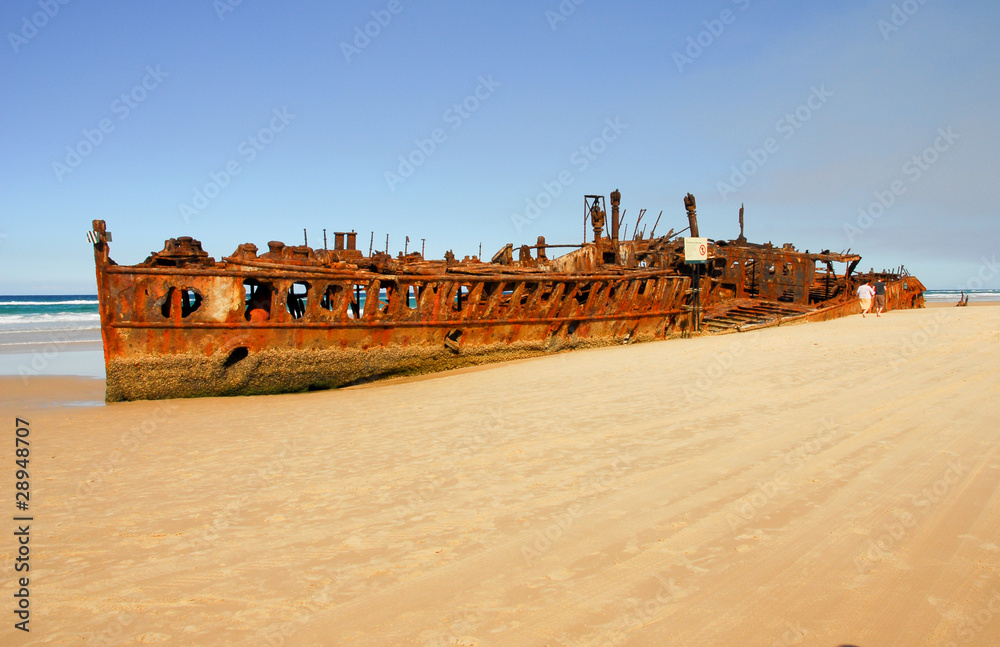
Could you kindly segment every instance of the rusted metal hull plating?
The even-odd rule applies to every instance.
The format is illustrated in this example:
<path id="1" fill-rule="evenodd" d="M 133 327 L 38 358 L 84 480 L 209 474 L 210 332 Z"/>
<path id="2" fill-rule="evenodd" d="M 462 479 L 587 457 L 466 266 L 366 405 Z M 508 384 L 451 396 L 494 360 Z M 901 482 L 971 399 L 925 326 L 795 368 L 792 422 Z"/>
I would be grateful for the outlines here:
<path id="1" fill-rule="evenodd" d="M 831 318 L 851 313 L 858 276 L 850 276 L 859 256 L 800 253 L 789 247 L 754 246 L 741 239 L 712 243 L 709 266 L 701 278 L 702 330 L 693 329 L 692 270 L 684 263 L 682 242 L 671 236 L 617 240 L 620 222 L 615 192 L 610 237 L 603 234 L 604 212 L 594 203 L 590 213 L 595 239 L 551 260 L 543 237 L 533 247 L 522 246 L 515 262 L 511 244 L 500 250 L 490 264 L 477 259 L 426 261 L 418 253 L 392 258 L 380 252 L 366 257 L 357 249 L 355 232 L 337 233 L 332 251 L 270 242 L 268 252 L 258 256 L 254 244 L 241 244 L 233 255 L 216 262 L 191 238 L 172 239 L 140 265 L 121 266 L 110 260 L 105 222 L 94 220 L 94 245 L 107 377 L 107 401 L 287 392 L 336 387 L 377 379 L 526 357 L 575 348 L 655 340 L 704 332 L 728 332 L 784 322 Z M 886 274 L 890 308 L 921 307 L 923 286 L 911 276 Z M 850 263 L 842 276 L 833 271 L 833 262 Z M 826 263 L 827 269 L 817 272 L 816 263 Z"/>
<path id="2" fill-rule="evenodd" d="M 104 328 L 109 400 L 276 392 L 335 387 L 381 377 L 430 371 L 541 354 L 567 348 L 615 343 L 631 339 L 659 339 L 682 330 L 688 316 L 681 307 L 686 281 L 653 274 L 625 280 L 614 276 L 598 276 L 588 281 L 566 278 L 537 283 L 502 275 L 479 278 L 426 279 L 408 284 L 393 276 L 337 278 L 309 273 L 252 273 L 257 281 L 266 282 L 277 292 L 270 319 L 261 323 L 244 319 L 243 286 L 247 273 L 175 271 L 169 274 L 137 274 L 112 268 L 106 274 L 107 288 L 129 306 Z M 294 285 L 303 283 L 346 295 L 361 290 L 365 306 L 355 318 L 347 298 L 326 306 L 320 299 L 306 299 L 304 312 L 296 320 L 284 301 Z M 179 289 L 168 296 L 170 284 L 201 295 L 205 305 L 184 318 Z M 388 303 L 375 300 L 386 292 L 383 284 L 420 294 L 407 305 L 390 295 Z M 163 298 L 172 299 L 169 316 L 160 321 L 137 318 L 138 312 L 161 309 Z M 232 304 L 229 309 L 204 307 L 213 301 Z"/>

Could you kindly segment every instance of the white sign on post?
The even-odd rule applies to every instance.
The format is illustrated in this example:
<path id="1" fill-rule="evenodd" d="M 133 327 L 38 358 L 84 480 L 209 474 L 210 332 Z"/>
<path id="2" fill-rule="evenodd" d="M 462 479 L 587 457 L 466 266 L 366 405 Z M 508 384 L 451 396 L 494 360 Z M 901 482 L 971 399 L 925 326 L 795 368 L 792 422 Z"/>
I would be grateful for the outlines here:
<path id="1" fill-rule="evenodd" d="M 686 263 L 692 263 L 703 264 L 707 262 L 708 254 L 708 239 L 703 237 L 684 237 L 684 251 Z"/>

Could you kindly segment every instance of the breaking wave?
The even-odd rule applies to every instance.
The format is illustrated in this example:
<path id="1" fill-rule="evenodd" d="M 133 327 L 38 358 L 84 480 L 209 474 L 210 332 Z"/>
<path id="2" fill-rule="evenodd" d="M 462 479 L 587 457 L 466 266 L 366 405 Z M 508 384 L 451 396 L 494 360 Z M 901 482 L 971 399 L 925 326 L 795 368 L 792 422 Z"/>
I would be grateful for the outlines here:
<path id="1" fill-rule="evenodd" d="M 99 305 L 98 299 L 82 299 L 33 301 L 23 300 L 10 300 L 10 297 L 0 297 L 0 306 L 51 306 L 74 305 Z"/>
<path id="2" fill-rule="evenodd" d="M 20 332 L 43 331 L 50 332 L 60 330 L 77 330 L 100 329 L 100 317 L 98 313 L 59 313 L 53 314 L 43 313 L 41 314 L 0 314 L 0 332 Z"/>

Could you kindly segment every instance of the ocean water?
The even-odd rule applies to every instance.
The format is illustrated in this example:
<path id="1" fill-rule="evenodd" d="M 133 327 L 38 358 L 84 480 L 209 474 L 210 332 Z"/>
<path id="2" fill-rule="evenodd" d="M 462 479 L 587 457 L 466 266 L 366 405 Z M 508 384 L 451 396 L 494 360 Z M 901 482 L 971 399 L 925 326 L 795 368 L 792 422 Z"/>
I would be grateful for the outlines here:
<path id="1" fill-rule="evenodd" d="M 99 333 L 100 325 L 98 310 L 98 300 L 96 295 L 80 295 L 4 296 L 0 295 L 0 345 L 5 333 L 26 332 L 35 332 L 40 333 L 62 331 L 95 330 Z"/>
<path id="2" fill-rule="evenodd" d="M 960 297 L 963 293 L 969 297 L 969 302 L 1000 301 L 1000 290 L 993 289 L 965 290 L 928 290 L 924 292 L 924 297 L 926 302 L 935 302 L 957 303 Z"/>
<path id="3" fill-rule="evenodd" d="M 6 296 L 0 295 L 0 375 L 68 375 L 94 377 L 104 377 L 103 352 L 101 348 L 100 324 L 97 295 L 50 295 Z"/>
<path id="4" fill-rule="evenodd" d="M 0 296 L 0 375 L 79 375 L 91 377 L 104 377 L 103 353 L 100 347 L 100 326 L 97 295 Z M 960 297 L 962 290 L 930 290 L 923 293 L 927 302 L 956 303 Z M 1000 301 L 1000 290 L 981 289 L 967 292 L 970 302 L 985 301 Z"/>

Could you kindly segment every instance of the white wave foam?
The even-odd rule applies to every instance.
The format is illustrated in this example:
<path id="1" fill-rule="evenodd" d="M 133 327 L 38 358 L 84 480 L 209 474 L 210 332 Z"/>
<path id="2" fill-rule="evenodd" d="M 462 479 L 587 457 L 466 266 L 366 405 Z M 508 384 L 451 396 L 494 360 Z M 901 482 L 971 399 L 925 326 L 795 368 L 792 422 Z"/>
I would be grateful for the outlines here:
<path id="1" fill-rule="evenodd" d="M 31 332 L 36 331 L 51 332 L 61 330 L 79 330 L 100 329 L 100 315 L 96 313 L 62 313 L 60 314 L 6 315 L 0 315 L 0 333 L 9 332 Z"/>
<path id="2" fill-rule="evenodd" d="M 56 346 L 57 348 L 74 344 L 91 344 L 102 341 L 99 339 L 59 340 L 42 340 L 11 342 L 0 342 L 0 347 L 14 346 L 27 348 L 36 347 L 49 347 Z"/>
<path id="3" fill-rule="evenodd" d="M 0 301 L 0 306 L 48 306 L 71 305 L 98 305 L 99 301 L 95 299 L 93 300 L 74 300 L 52 301 Z"/>
<path id="4" fill-rule="evenodd" d="M 7 323 L 37 323 L 74 322 L 92 322 L 99 323 L 100 319 L 99 313 L 43 313 L 41 314 L 14 314 L 0 315 L 0 326 Z"/>
<path id="5" fill-rule="evenodd" d="M 963 292 L 959 290 L 947 291 L 926 291 L 924 294 L 925 300 L 934 301 L 944 301 L 957 300 Z M 972 300 L 1000 300 L 1000 291 L 965 291 L 964 294 Z"/>

